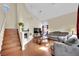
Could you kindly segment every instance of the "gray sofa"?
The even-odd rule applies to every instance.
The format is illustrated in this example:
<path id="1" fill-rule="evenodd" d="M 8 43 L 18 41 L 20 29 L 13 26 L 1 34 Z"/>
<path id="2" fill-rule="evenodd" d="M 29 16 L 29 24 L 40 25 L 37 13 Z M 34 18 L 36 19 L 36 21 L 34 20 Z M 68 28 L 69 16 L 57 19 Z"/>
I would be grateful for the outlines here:
<path id="1" fill-rule="evenodd" d="M 54 49 L 54 55 L 57 56 L 79 56 L 79 39 L 76 38 L 78 37 L 75 37 L 74 35 L 72 36 L 68 39 L 67 38 L 66 42 L 62 43 L 63 42 L 55 42 L 53 47 Z M 74 42 L 74 40 L 75 40 L 75 41 Z"/>
<path id="2" fill-rule="evenodd" d="M 66 32 L 54 31 L 55 32 L 51 32 L 48 34 L 48 38 L 53 40 L 62 42 L 63 39 L 65 39 L 65 37 L 70 33 Z"/>
<path id="3" fill-rule="evenodd" d="M 58 42 L 55 42 L 53 47 L 54 49 L 54 55 L 57 56 L 79 56 L 79 40 L 76 35 L 69 35 L 69 37 L 68 35 L 64 41 L 64 43 L 60 42 L 56 41 Z"/>
<path id="4" fill-rule="evenodd" d="M 56 41 L 54 44 L 53 49 L 54 47 L 54 55 L 57 56 L 79 56 L 79 40 L 76 35 L 67 34 L 69 33 L 67 32 L 59 32 L 55 31 L 57 32 L 51 32 L 48 36 L 49 38 Z M 53 52 L 52 51 L 52 53 L 53 53 Z"/>
<path id="5" fill-rule="evenodd" d="M 54 47 L 54 55 L 57 56 L 79 56 L 79 46 L 78 48 L 79 44 L 75 44 L 71 46 L 65 44 L 60 42 L 55 42 Z"/>

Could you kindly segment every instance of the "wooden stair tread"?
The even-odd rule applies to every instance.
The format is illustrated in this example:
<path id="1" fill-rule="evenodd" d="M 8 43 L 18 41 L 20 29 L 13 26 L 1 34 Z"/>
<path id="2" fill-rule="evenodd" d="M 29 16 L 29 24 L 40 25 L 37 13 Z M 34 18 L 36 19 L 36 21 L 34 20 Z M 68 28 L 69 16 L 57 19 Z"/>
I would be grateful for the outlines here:
<path id="1" fill-rule="evenodd" d="M 11 44 L 3 45 L 2 47 L 3 51 L 5 49 L 13 48 L 21 45 L 18 43 L 13 43 L 15 44 Z"/>
<path id="2" fill-rule="evenodd" d="M 12 52 L 6 53 L 2 53 L 1 56 L 21 56 L 22 55 L 22 51 L 14 51 Z"/>
<path id="3" fill-rule="evenodd" d="M 14 34 L 8 34 L 3 36 L 7 37 L 11 37 L 9 36 L 14 37 L 18 37 L 18 35 Z"/>
<path id="4" fill-rule="evenodd" d="M 19 41 L 17 37 L 12 38 L 14 37 L 7 37 L 5 38 L 4 38 L 3 42 L 9 40 L 7 41 L 11 40 L 15 40 L 15 39 Z"/>
<path id="5" fill-rule="evenodd" d="M 10 44 L 14 42 L 16 43 L 16 42 L 20 40 L 5 40 L 3 44 L 3 45 L 8 44 Z M 6 41 L 6 42 L 5 43 L 5 41 Z"/>
<path id="6" fill-rule="evenodd" d="M 20 51 L 21 53 L 21 47 L 18 47 L 16 48 L 7 49 L 1 52 L 1 55 L 5 55 L 10 54 L 8 55 L 12 54 L 13 56 L 13 53 L 18 54 L 16 53 Z"/>
<path id="7" fill-rule="evenodd" d="M 5 32 L 9 32 L 7 33 L 13 32 L 17 32 L 19 30 L 15 29 L 5 29 Z"/>
<path id="8" fill-rule="evenodd" d="M 1 54 L 3 52 L 7 52 L 7 53 L 16 51 L 21 49 L 21 47 L 17 47 L 15 48 L 13 47 L 8 49 L 2 50 Z"/>

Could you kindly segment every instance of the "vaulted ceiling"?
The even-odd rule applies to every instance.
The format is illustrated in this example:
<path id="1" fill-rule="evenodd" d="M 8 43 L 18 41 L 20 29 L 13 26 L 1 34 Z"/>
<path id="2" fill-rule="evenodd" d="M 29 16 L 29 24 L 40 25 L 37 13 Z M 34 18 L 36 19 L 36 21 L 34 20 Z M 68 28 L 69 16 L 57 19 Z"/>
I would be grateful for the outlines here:
<path id="1" fill-rule="evenodd" d="M 48 20 L 52 18 L 64 15 L 70 13 L 78 11 L 77 10 L 78 4 L 76 3 L 28 3 L 24 5 L 26 6 L 26 7 L 30 13 L 31 14 L 34 16 L 38 19 L 43 21 L 44 20 Z"/>

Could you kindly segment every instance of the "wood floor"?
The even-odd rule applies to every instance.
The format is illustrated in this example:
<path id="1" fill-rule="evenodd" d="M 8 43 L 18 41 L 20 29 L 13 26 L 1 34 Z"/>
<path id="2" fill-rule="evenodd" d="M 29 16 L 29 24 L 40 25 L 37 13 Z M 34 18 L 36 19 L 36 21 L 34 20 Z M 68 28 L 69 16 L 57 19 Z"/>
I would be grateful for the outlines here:
<path id="1" fill-rule="evenodd" d="M 52 41 L 49 41 L 49 45 L 47 46 L 41 44 L 41 45 L 33 41 L 36 40 L 37 40 L 37 38 L 33 38 L 32 41 L 30 41 L 26 46 L 25 44 L 26 49 L 23 51 L 23 55 L 34 56 L 51 56 L 51 51 L 50 46 Z"/>
<path id="2" fill-rule="evenodd" d="M 4 33 L 4 38 L 2 47 L 1 54 L 3 56 L 51 56 L 50 44 L 49 46 L 40 45 L 34 42 L 34 40 L 37 40 L 37 38 L 33 38 L 29 43 L 25 45 L 26 49 L 23 51 L 21 50 L 21 46 L 20 41 L 17 30 L 15 29 L 6 29 Z M 49 41 L 49 44 L 53 42 L 51 41 Z"/>

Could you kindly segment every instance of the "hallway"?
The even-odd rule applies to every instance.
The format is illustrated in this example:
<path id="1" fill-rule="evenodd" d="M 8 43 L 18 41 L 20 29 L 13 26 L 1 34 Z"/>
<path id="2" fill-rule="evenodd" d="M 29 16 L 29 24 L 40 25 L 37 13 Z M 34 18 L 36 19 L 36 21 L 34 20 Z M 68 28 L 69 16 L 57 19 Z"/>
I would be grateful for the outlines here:
<path id="1" fill-rule="evenodd" d="M 22 54 L 21 51 L 21 46 L 20 41 L 18 35 L 17 29 L 6 29 L 4 33 L 4 38 L 2 47 L 1 54 L 3 56 L 16 56 L 17 55 L 18 56 Z"/>

